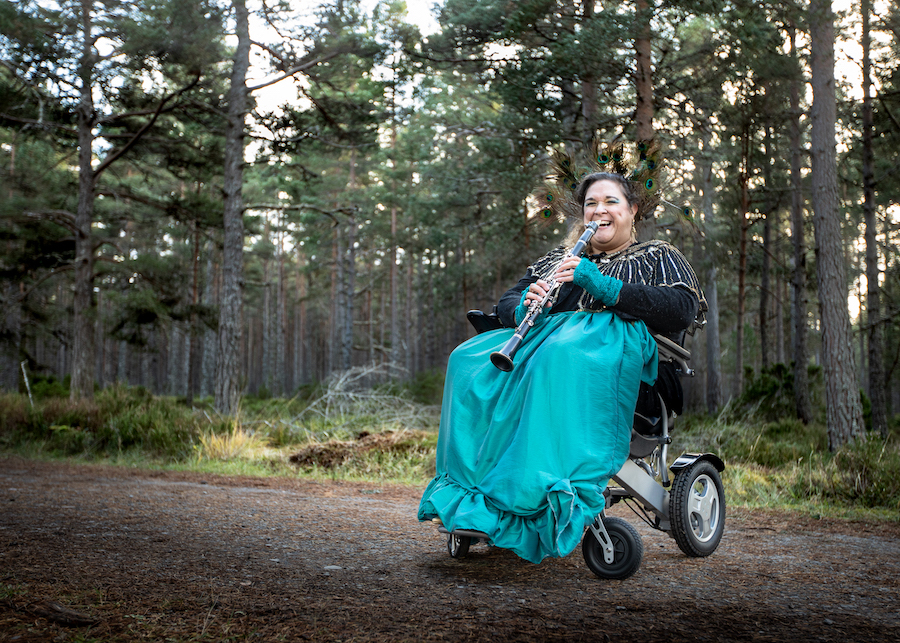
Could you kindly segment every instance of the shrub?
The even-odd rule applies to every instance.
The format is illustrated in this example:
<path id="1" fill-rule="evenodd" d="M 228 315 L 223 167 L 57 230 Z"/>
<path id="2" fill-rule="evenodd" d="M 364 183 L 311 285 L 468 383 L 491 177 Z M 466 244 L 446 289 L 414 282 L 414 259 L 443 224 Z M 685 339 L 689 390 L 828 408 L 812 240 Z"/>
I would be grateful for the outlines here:
<path id="1" fill-rule="evenodd" d="M 728 408 L 728 416 L 731 421 L 739 421 L 749 413 L 758 419 L 773 422 L 785 418 L 794 418 L 796 414 L 793 388 L 794 380 L 792 367 L 779 362 L 764 369 L 757 375 L 752 368 L 745 368 L 745 385 L 742 393 Z M 823 372 L 820 366 L 809 366 L 808 372 L 811 403 L 815 415 L 824 419 L 823 388 Z"/>
<path id="2" fill-rule="evenodd" d="M 31 409 L 27 396 L 15 395 L 0 396 L 0 433 L 7 445 L 31 441 L 45 441 L 49 451 L 69 455 L 81 453 L 112 454 L 131 449 L 143 450 L 153 455 L 179 458 L 189 456 L 201 422 L 200 418 L 171 399 L 154 397 L 147 389 L 140 387 L 131 388 L 117 385 L 100 391 L 92 401 L 85 400 L 73 401 L 66 398 L 52 397 L 39 402 Z"/>
<path id="3" fill-rule="evenodd" d="M 896 442 L 885 442 L 872 435 L 869 439 L 856 441 L 837 452 L 832 460 L 833 470 L 831 492 L 835 499 L 848 502 L 858 503 L 866 507 L 886 507 L 900 510 L 900 451 Z"/>
<path id="4" fill-rule="evenodd" d="M 67 378 L 65 382 L 61 382 L 54 376 L 37 375 L 30 379 L 30 387 L 34 399 L 39 400 L 53 397 L 64 398 L 68 398 L 70 393 L 68 384 L 69 378 Z"/>

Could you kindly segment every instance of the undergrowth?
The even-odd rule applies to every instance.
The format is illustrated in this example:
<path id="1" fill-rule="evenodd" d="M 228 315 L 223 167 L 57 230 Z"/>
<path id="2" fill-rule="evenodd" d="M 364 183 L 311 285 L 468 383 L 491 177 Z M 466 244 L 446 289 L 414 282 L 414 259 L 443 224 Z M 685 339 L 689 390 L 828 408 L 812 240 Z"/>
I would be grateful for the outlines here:
<path id="1" fill-rule="evenodd" d="M 371 384 L 372 372 L 358 369 L 306 389 L 294 398 L 245 398 L 235 416 L 221 416 L 212 410 L 211 400 L 197 400 L 190 408 L 180 399 L 154 396 L 141 387 L 114 386 L 97 392 L 94 401 L 73 402 L 45 387 L 32 405 L 27 395 L 0 394 L 0 451 L 32 458 L 74 458 L 120 465 L 198 471 L 228 475 L 270 475 L 385 482 L 425 485 L 434 474 L 439 405 L 433 403 L 437 382 L 433 373 L 422 382 L 406 386 Z M 897 520 L 900 510 L 900 432 L 896 423 L 887 442 L 872 433 L 836 453 L 829 453 L 826 429 L 822 423 L 803 424 L 782 412 L 784 387 L 770 377 L 747 388 L 761 392 L 760 397 L 743 396 L 714 417 L 688 415 L 677 420 L 669 453 L 714 452 L 726 462 L 723 478 L 729 505 L 797 509 L 817 514 L 843 514 L 865 511 Z"/>
<path id="2" fill-rule="evenodd" d="M 727 464 L 723 477 L 728 501 L 733 504 L 768 507 L 805 506 L 812 511 L 873 509 L 893 512 L 894 519 L 900 518 L 900 449 L 900 432 L 896 426 L 886 442 L 872 432 L 834 453 L 829 452 L 826 426 L 816 423 L 806 424 L 794 419 L 767 421 L 756 412 L 746 411 L 741 419 L 734 419 L 732 408 L 727 408 L 716 418 L 689 416 L 678 420 L 670 453 L 707 452 L 718 454 Z"/>

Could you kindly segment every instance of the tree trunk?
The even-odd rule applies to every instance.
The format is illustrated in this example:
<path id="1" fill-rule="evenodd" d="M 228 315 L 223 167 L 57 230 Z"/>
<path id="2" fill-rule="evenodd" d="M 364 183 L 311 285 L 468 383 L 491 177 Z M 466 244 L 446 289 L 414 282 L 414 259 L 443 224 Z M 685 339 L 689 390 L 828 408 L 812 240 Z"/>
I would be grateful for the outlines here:
<path id="1" fill-rule="evenodd" d="M 771 231 L 772 227 L 770 219 L 772 213 L 767 211 L 764 215 L 763 226 L 763 253 L 760 279 L 759 310 L 759 325 L 761 369 L 767 369 L 769 365 L 770 346 L 769 303 L 771 292 L 771 260 L 770 256 L 771 246 Z"/>
<path id="2" fill-rule="evenodd" d="M 117 353 L 118 361 L 116 382 L 121 384 L 132 385 L 132 378 L 129 372 L 129 362 L 130 348 L 127 342 L 119 340 Z"/>
<path id="3" fill-rule="evenodd" d="M 342 369 L 349 370 L 352 366 L 352 354 L 354 330 L 355 270 L 355 220 L 351 215 L 347 225 L 348 238 L 346 251 L 342 259 L 344 264 L 342 288 L 343 292 L 342 301 L 343 305 L 342 318 L 343 324 L 341 336 L 341 355 Z"/>
<path id="4" fill-rule="evenodd" d="M 812 421 L 812 407 L 809 388 L 808 369 L 809 358 L 807 345 L 808 327 L 807 323 L 806 256 L 803 203 L 802 153 L 800 96 L 801 78 L 792 78 L 790 89 L 791 201 L 791 234 L 793 253 L 791 287 L 792 361 L 793 365 L 795 410 L 798 417 L 805 425 Z M 791 26 L 790 33 L 792 55 L 796 57 L 795 32 Z"/>
<path id="5" fill-rule="evenodd" d="M 185 392 L 187 405 L 192 405 L 195 391 L 198 382 L 200 339 L 198 324 L 197 308 L 199 304 L 200 244 L 200 235 L 199 226 L 195 220 L 193 227 L 192 284 L 191 298 L 192 306 L 189 325 L 189 348 L 187 354 L 187 387 Z"/>
<path id="6" fill-rule="evenodd" d="M 70 399 L 92 399 L 94 383 L 94 331 L 95 315 L 93 286 L 95 257 L 92 231 L 95 179 L 92 163 L 95 119 L 93 96 L 93 79 L 94 65 L 92 25 L 92 1 L 82 0 L 83 42 L 78 74 L 80 81 L 80 97 L 77 112 L 79 178 L 77 207 L 75 221 L 75 277 L 73 307 L 73 339 Z"/>
<path id="7" fill-rule="evenodd" d="M 785 341 L 784 332 L 785 328 L 784 317 L 784 302 L 787 301 L 787 289 L 785 281 L 780 275 L 776 280 L 777 294 L 775 298 L 775 308 L 774 312 L 775 326 L 775 362 L 781 364 L 787 364 L 785 356 Z M 779 252 L 779 261 L 780 265 L 785 265 L 783 252 Z"/>
<path id="8" fill-rule="evenodd" d="M 863 154 L 862 171 L 863 175 L 867 292 L 866 300 L 867 326 L 869 395 L 871 406 L 872 427 L 883 439 L 887 439 L 889 430 L 887 417 L 883 355 L 884 350 L 881 296 L 879 282 L 877 231 L 877 220 L 875 202 L 875 188 L 873 152 L 873 116 L 871 96 L 870 21 L 871 0 L 862 0 L 863 96 Z"/>
<path id="9" fill-rule="evenodd" d="M 652 11 L 648 0 L 637 0 L 636 7 L 636 36 L 635 40 L 636 68 L 635 74 L 636 102 L 635 118 L 636 136 L 639 141 L 648 141 L 653 138 L 654 132 L 652 120 L 654 115 L 652 69 L 652 38 L 651 25 Z"/>
<path id="10" fill-rule="evenodd" d="M 437 315 L 432 314 L 437 303 L 435 300 L 434 268 L 435 266 L 434 255 L 430 255 L 432 260 L 429 263 L 427 277 L 427 290 L 425 298 L 426 311 L 428 312 L 425 317 L 427 327 L 425 351 L 425 361 L 429 369 L 437 366 L 436 362 L 437 326 Z"/>
<path id="11" fill-rule="evenodd" d="M 735 359 L 735 384 L 734 393 L 737 397 L 743 392 L 744 361 L 744 332 L 746 301 L 747 242 L 749 223 L 747 216 L 749 208 L 749 189 L 748 185 L 749 177 L 749 125 L 745 123 L 742 139 L 742 153 L 740 182 L 741 188 L 739 243 L 738 285 L 736 354 Z"/>
<path id="12" fill-rule="evenodd" d="M 406 348 L 405 355 L 405 362 L 408 376 L 411 377 L 415 374 L 415 362 L 419 333 L 414 304 L 417 299 L 413 291 L 414 284 L 413 282 L 415 258 L 411 255 L 407 263 L 405 307 Z"/>
<path id="13" fill-rule="evenodd" d="M 224 198 L 224 230 L 223 275 L 220 305 L 217 356 L 215 406 L 220 412 L 230 414 L 236 411 L 239 399 L 241 330 L 243 269 L 243 202 L 242 195 L 244 140 L 248 97 L 246 82 L 250 53 L 249 19 L 245 0 L 232 0 L 235 11 L 237 42 L 228 97 L 228 106 L 225 142 L 225 160 L 223 186 Z"/>
<path id="14" fill-rule="evenodd" d="M 94 344 L 95 348 L 94 363 L 95 381 L 99 389 L 103 389 L 106 384 L 105 377 L 105 365 L 106 359 L 103 323 L 104 309 L 108 307 L 107 303 L 101 292 L 95 294 L 95 309 L 96 313 L 94 327 Z M 42 337 L 39 344 L 40 350 L 37 361 L 42 364 L 44 363 L 43 356 L 43 338 Z"/>
<path id="15" fill-rule="evenodd" d="M 638 141 L 650 141 L 655 135 L 653 124 L 654 107 L 653 102 L 652 51 L 652 41 L 651 20 L 653 13 L 648 0 L 637 0 L 636 7 L 636 27 L 635 48 L 636 58 L 635 81 L 636 102 L 635 117 L 636 137 Z M 655 222 L 652 214 L 636 224 L 636 236 L 639 241 L 645 241 L 653 238 L 655 234 Z"/>
<path id="16" fill-rule="evenodd" d="M 261 360 L 260 364 L 261 374 L 261 384 L 269 393 L 273 393 L 271 365 L 273 361 L 274 351 L 274 344 L 273 340 L 274 332 L 272 309 L 272 295 L 271 262 L 269 256 L 264 256 L 262 260 L 263 278 L 263 298 L 261 314 L 262 331 L 261 336 Z M 265 241 L 269 241 L 271 233 L 268 217 L 267 215 L 263 234 Z"/>
<path id="17" fill-rule="evenodd" d="M 0 390 L 7 390 L 11 392 L 17 392 L 21 373 L 20 369 L 21 317 L 22 308 L 15 282 L 11 280 L 5 284 L 2 303 L 2 309 L 3 323 L 0 330 L 6 337 L 6 341 L 1 344 L 2 348 L 0 368 Z"/>
<path id="18" fill-rule="evenodd" d="M 203 331 L 202 372 L 201 396 L 205 397 L 214 395 L 215 389 L 217 338 L 216 333 L 204 325 Z M 210 242 L 206 246 L 207 258 L 203 296 L 203 302 L 206 306 L 211 308 L 218 305 L 218 295 L 219 271 L 213 256 L 214 245 Z"/>
<path id="19" fill-rule="evenodd" d="M 277 259 L 278 263 L 278 275 L 276 297 L 275 332 L 275 369 L 273 393 L 278 396 L 283 396 L 287 390 L 286 372 L 287 350 L 287 316 L 286 293 L 285 257 L 284 246 L 284 227 L 282 224 L 278 233 Z"/>
<path id="20" fill-rule="evenodd" d="M 830 0 L 811 0 L 809 9 L 811 44 L 811 62 L 813 97 L 811 116 L 812 201 L 815 229 L 818 289 L 822 322 L 823 363 L 825 376 L 827 424 L 830 450 L 835 451 L 863 434 L 863 423 L 847 303 L 847 291 L 839 212 L 835 139 L 836 109 L 834 70 L 834 19 Z"/>
<path id="21" fill-rule="evenodd" d="M 166 393 L 173 396 L 179 396 L 183 394 L 183 389 L 184 379 L 182 371 L 182 367 L 184 363 L 183 355 L 184 339 L 183 326 L 181 322 L 171 322 L 169 326 L 167 346 L 166 377 L 167 388 Z"/>
<path id="22" fill-rule="evenodd" d="M 770 322 L 771 316 L 769 303 L 774 290 L 772 286 L 771 271 L 771 258 L 773 250 L 771 240 L 773 227 L 777 227 L 777 222 L 772 221 L 776 216 L 776 208 L 770 204 L 774 201 L 769 196 L 765 210 L 763 224 L 763 250 L 761 276 L 759 308 L 759 324 L 761 369 L 766 369 L 770 366 L 771 345 Z M 771 163 L 765 162 L 763 166 L 764 183 L 767 190 L 774 193 L 775 187 L 771 173 Z M 773 158 L 773 152 L 771 148 L 770 126 L 765 127 L 765 150 L 767 159 Z"/>
<path id="23" fill-rule="evenodd" d="M 723 404 L 722 390 L 721 357 L 717 284 L 717 268 L 714 252 L 707 252 L 709 263 L 705 288 L 705 292 L 708 308 L 704 330 L 706 341 L 706 402 L 707 410 L 710 415 L 716 415 Z M 707 229 L 712 227 L 714 215 L 713 208 L 714 203 L 713 166 L 710 147 L 711 133 L 709 127 L 702 126 L 703 157 L 700 161 L 700 184 L 702 188 L 702 214 Z"/>
<path id="24" fill-rule="evenodd" d="M 582 78 L 581 96 L 582 116 L 582 140 L 584 144 L 589 146 L 595 133 L 597 106 L 597 93 L 594 75 L 589 68 L 584 71 Z M 583 0 L 582 4 L 583 16 L 583 24 L 587 25 L 593 20 L 595 0 Z"/>
<path id="25" fill-rule="evenodd" d="M 306 333 L 307 322 L 306 317 L 306 278 L 303 272 L 305 260 L 302 250 L 298 245 L 297 261 L 298 265 L 297 278 L 297 301 L 295 319 L 294 379 L 294 388 L 302 385 L 311 379 L 308 375 L 309 366 L 308 359 L 308 341 Z"/>

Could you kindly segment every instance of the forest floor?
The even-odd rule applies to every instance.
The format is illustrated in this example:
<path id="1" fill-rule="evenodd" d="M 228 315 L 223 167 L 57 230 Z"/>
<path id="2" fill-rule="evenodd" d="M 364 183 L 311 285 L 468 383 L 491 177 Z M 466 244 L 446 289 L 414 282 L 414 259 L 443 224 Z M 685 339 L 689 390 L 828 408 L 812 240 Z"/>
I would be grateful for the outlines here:
<path id="1" fill-rule="evenodd" d="M 625 581 L 601 581 L 588 570 L 578 549 L 567 557 L 531 565 L 508 551 L 477 544 L 462 561 L 448 556 L 445 539 L 433 526 L 415 521 L 420 488 L 274 478 L 237 478 L 0 458 L 0 641 L 296 641 L 863 641 L 868 643 L 900 641 L 900 523 L 818 520 L 785 512 L 730 510 L 721 547 L 710 558 L 686 558 L 667 535 L 649 529 L 620 504 L 612 510 L 639 528 L 645 547 L 644 563 L 636 575 Z"/>

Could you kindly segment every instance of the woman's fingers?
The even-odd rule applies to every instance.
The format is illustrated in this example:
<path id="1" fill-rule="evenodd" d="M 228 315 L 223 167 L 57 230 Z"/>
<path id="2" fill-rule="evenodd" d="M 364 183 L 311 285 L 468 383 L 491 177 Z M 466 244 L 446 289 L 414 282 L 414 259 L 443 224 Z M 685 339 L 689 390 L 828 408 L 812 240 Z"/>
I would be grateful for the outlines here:
<path id="1" fill-rule="evenodd" d="M 549 286 L 545 280 L 538 280 L 537 282 L 530 284 L 526 297 L 530 301 L 540 301 L 545 295 Z"/>
<path id="2" fill-rule="evenodd" d="M 576 257 L 572 257 L 563 261 L 556 273 L 555 277 L 557 281 L 564 282 L 569 282 L 573 281 L 575 269 L 579 263 L 580 259 Z"/>

